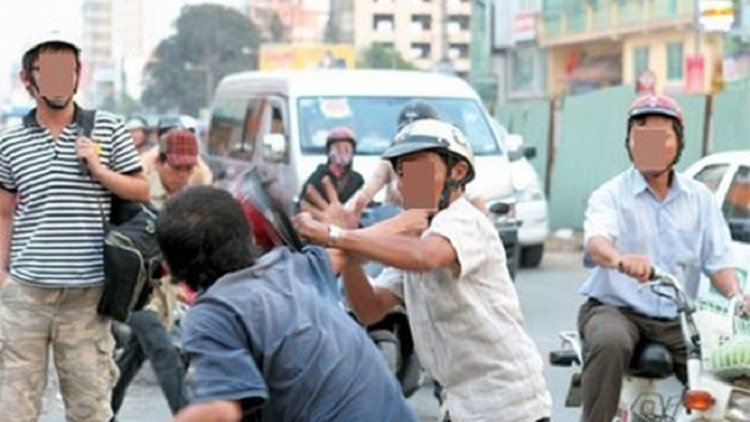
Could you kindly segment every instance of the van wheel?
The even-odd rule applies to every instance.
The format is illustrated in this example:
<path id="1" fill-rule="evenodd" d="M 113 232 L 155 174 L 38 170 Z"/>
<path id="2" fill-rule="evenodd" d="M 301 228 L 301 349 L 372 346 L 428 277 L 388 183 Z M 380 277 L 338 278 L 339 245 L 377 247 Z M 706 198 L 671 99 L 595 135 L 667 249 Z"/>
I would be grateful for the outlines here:
<path id="1" fill-rule="evenodd" d="M 542 260 L 543 256 L 544 248 L 544 244 L 539 244 L 521 248 L 521 258 L 520 263 L 522 268 L 535 268 L 539 266 Z"/>

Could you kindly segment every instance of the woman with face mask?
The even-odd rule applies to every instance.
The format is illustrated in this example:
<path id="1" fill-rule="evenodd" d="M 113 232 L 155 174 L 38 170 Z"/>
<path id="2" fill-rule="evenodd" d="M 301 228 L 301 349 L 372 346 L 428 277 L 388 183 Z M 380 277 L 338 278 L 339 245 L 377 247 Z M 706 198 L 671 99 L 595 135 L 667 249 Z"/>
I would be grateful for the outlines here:
<path id="1" fill-rule="evenodd" d="M 313 186 L 327 200 L 325 189 L 322 183 L 325 177 L 329 177 L 342 203 L 348 200 L 363 186 L 364 182 L 362 175 L 352 169 L 353 160 L 356 149 L 356 138 L 354 133 L 349 127 L 337 127 L 330 130 L 327 137 L 326 146 L 328 158 L 327 163 L 319 165 L 315 172 L 310 176 L 303 186 L 299 198 L 303 199 L 307 197 L 308 186 Z"/>

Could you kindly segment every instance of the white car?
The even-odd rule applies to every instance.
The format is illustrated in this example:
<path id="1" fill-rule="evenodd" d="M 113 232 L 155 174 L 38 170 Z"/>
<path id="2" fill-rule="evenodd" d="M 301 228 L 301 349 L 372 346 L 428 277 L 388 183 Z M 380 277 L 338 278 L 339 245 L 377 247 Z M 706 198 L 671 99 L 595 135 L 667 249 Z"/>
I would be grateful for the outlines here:
<path id="1" fill-rule="evenodd" d="M 734 252 L 739 268 L 749 268 L 747 260 L 750 256 L 750 150 L 743 150 L 712 154 L 701 159 L 686 169 L 685 174 L 706 184 L 715 195 L 721 206 L 722 212 L 730 227 L 734 241 Z M 742 282 L 746 282 L 746 274 L 740 274 L 745 276 Z M 744 291 L 748 291 L 747 285 Z"/>
<path id="2" fill-rule="evenodd" d="M 542 185 L 541 179 L 528 161 L 536 157 L 536 148 L 532 146 L 526 146 L 521 135 L 504 133 L 505 146 L 508 151 L 511 170 L 514 198 L 506 201 L 515 203 L 514 215 L 521 223 L 518 234 L 518 241 L 520 245 L 520 267 L 531 268 L 539 266 L 543 256 L 544 245 L 549 233 L 548 203 Z"/>
<path id="3" fill-rule="evenodd" d="M 743 150 L 712 154 L 701 159 L 692 165 L 684 173 L 702 182 L 713 192 L 721 205 L 723 214 L 728 221 L 743 220 L 750 220 L 750 150 Z"/>

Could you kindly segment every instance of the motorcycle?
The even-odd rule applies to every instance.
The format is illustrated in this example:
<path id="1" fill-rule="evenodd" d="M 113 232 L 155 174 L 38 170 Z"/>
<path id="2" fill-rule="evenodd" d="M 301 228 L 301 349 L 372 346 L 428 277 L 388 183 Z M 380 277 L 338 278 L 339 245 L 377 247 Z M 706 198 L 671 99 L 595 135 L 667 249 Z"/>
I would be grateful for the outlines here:
<path id="1" fill-rule="evenodd" d="M 730 302 L 728 316 L 705 310 L 698 311 L 686 294 L 681 284 L 674 276 L 653 270 L 651 279 L 640 288 L 649 288 L 657 294 L 673 300 L 677 306 L 687 351 L 688 381 L 682 392 L 670 392 L 669 381 L 674 372 L 674 366 L 671 355 L 663 345 L 655 342 L 644 342 L 637 347 L 628 371 L 623 380 L 618 412 L 612 422 L 711 422 L 715 421 L 750 422 L 750 366 L 750 358 L 744 358 L 745 354 L 750 355 L 750 342 L 737 335 L 739 317 L 742 313 L 742 303 L 736 300 Z M 561 367 L 581 366 L 586 356 L 585 347 L 578 332 L 561 332 L 562 349 L 550 352 L 550 362 L 552 366 Z M 566 407 L 580 407 L 581 372 L 573 374 L 566 402 Z M 665 290 L 673 292 L 673 295 L 665 294 Z"/>

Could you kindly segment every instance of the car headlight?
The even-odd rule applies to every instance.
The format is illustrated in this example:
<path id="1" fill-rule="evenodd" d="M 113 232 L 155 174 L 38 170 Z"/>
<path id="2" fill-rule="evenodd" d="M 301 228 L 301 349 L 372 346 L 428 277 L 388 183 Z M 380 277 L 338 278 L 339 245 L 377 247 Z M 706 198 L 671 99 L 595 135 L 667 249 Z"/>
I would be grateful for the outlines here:
<path id="1" fill-rule="evenodd" d="M 538 186 L 534 186 L 523 190 L 516 191 L 517 200 L 520 202 L 537 201 L 541 201 L 545 199 L 544 191 Z"/>
<path id="2" fill-rule="evenodd" d="M 750 422 L 750 394 L 736 390 L 732 392 L 729 400 L 725 417 L 727 421 L 734 422 Z"/>

